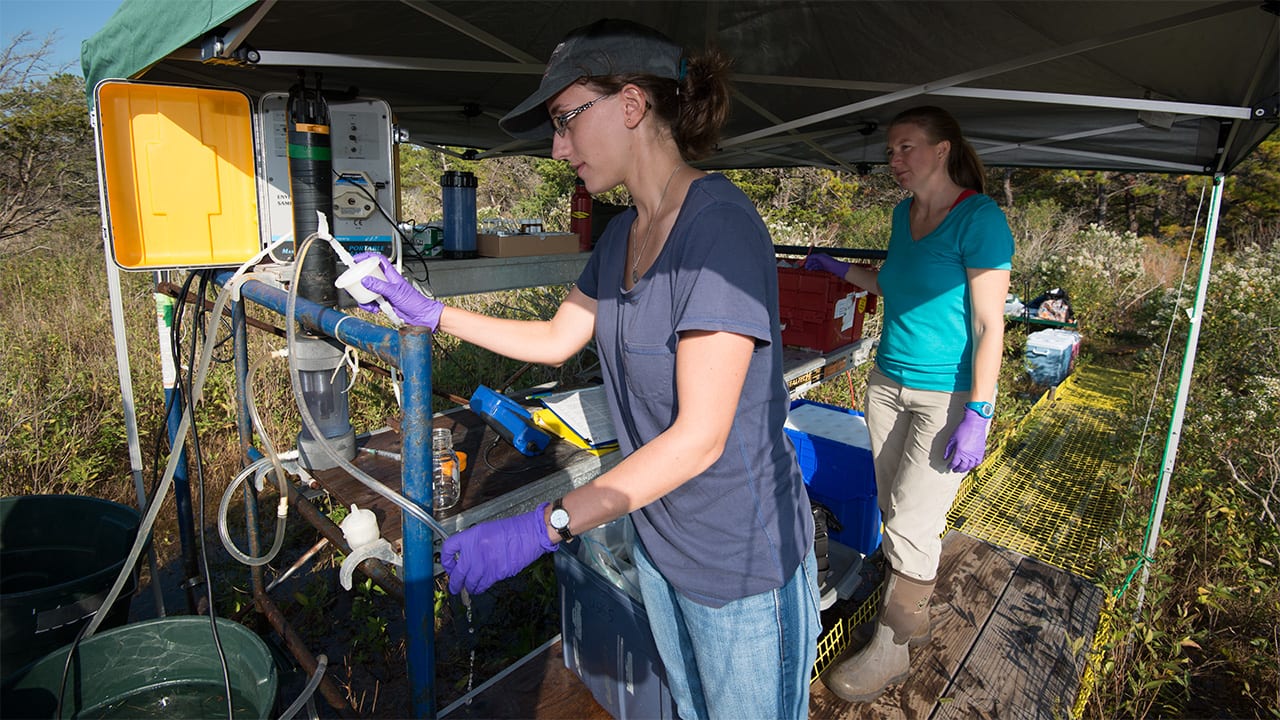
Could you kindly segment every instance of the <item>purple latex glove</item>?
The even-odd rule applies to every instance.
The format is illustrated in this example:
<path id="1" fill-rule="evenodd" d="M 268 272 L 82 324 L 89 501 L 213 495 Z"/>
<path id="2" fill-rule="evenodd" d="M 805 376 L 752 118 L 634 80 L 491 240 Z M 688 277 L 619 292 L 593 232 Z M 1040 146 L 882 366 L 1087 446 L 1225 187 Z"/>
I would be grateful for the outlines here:
<path id="1" fill-rule="evenodd" d="M 820 253 L 815 253 L 807 256 L 804 262 L 804 269 L 809 270 L 822 270 L 844 279 L 852 264 L 840 261 L 826 254 Z"/>
<path id="2" fill-rule="evenodd" d="M 445 306 L 438 301 L 424 296 L 396 270 L 393 264 L 383 255 L 377 252 L 366 252 L 355 255 L 352 259 L 355 264 L 371 257 L 376 257 L 385 280 L 380 280 L 375 277 L 364 277 L 360 283 L 367 289 L 384 297 L 390 304 L 398 316 L 407 323 L 428 328 L 433 332 L 437 329 L 441 313 Z M 377 304 L 359 304 L 361 309 L 374 313 L 379 311 Z"/>
<path id="3" fill-rule="evenodd" d="M 473 594 L 483 593 L 496 582 L 515 575 L 543 554 L 555 550 L 558 545 L 549 539 L 545 514 L 548 503 L 542 503 L 533 511 L 517 516 L 486 522 L 451 536 L 443 542 L 441 550 L 441 564 L 449 574 L 449 591 L 457 594 L 464 589 Z"/>
<path id="4" fill-rule="evenodd" d="M 945 448 L 944 457 L 950 459 L 949 469 L 955 472 L 969 472 L 978 466 L 984 458 L 987 433 L 990 421 L 972 409 L 966 407 L 964 416 Z"/>

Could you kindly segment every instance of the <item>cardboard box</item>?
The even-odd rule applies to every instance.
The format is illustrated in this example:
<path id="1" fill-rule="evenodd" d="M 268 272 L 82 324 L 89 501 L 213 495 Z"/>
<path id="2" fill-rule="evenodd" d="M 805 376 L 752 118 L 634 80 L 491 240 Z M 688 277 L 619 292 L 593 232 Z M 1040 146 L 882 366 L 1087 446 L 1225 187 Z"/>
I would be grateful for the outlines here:
<path id="1" fill-rule="evenodd" d="M 881 515 L 877 501 L 877 491 L 869 437 L 864 417 L 860 412 L 806 400 L 797 400 L 792 403 L 785 431 L 795 447 L 802 475 L 811 500 L 819 502 L 831 510 L 842 527 L 838 532 L 829 528 L 830 538 L 853 548 L 864 554 L 870 554 L 879 546 L 881 538 Z"/>
<path id="2" fill-rule="evenodd" d="M 488 257 L 520 257 L 555 254 L 567 254 L 579 252 L 578 235 L 570 233 L 537 233 L 533 234 L 478 234 L 477 239 L 477 248 L 479 256 Z"/>

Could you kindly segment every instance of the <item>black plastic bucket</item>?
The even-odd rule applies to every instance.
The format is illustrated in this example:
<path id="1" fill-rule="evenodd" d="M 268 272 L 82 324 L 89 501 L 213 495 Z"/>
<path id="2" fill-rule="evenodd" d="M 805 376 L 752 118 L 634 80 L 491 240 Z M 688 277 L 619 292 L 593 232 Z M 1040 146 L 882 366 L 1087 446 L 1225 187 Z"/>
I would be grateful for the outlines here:
<path id="1" fill-rule="evenodd" d="M 98 610 L 119 573 L 136 536 L 141 516 L 134 508 L 93 497 L 70 495 L 36 495 L 0 498 L 0 678 L 6 678 L 29 663 L 72 641 L 85 623 Z M 103 621 L 103 630 L 127 622 L 130 599 L 136 587 L 136 572 Z"/>
<path id="2" fill-rule="evenodd" d="M 182 616 L 138 622 L 95 635 L 79 643 L 66 675 L 61 712 L 62 718 L 227 718 L 227 700 L 220 659 L 212 635 L 209 617 Z M 220 617 L 216 624 L 231 686 L 232 715 L 236 718 L 272 718 L 279 684 L 276 666 L 267 644 L 247 627 Z M 57 715 L 57 698 L 70 645 L 53 651 L 7 680 L 0 691 L 5 717 L 51 718 Z"/>

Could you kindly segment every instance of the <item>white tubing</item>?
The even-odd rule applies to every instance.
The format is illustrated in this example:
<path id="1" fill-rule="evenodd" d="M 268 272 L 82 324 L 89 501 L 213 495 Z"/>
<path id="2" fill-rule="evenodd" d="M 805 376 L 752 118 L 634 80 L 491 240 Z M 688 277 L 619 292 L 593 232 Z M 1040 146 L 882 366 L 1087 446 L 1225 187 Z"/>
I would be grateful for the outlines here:
<path id="1" fill-rule="evenodd" d="M 395 552 L 390 543 L 383 538 L 379 538 L 353 549 L 351 553 L 342 563 L 340 567 L 340 584 L 344 590 L 351 591 L 352 583 L 355 568 L 366 559 L 374 558 L 403 568 L 403 558 Z"/>
<path id="2" fill-rule="evenodd" d="M 245 480 L 255 475 L 261 467 L 271 464 L 271 458 L 264 457 L 245 467 L 228 486 L 221 497 L 217 515 L 217 526 L 224 549 L 234 558 L 243 564 L 250 566 L 262 566 L 272 561 L 279 553 L 283 545 L 287 520 L 287 486 L 283 486 L 284 478 L 283 474 L 276 474 L 283 481 L 280 490 L 283 502 L 279 504 L 274 542 L 271 548 L 264 556 L 255 557 L 241 551 L 235 545 L 231 538 L 227 524 L 227 515 L 234 492 Z"/>
<path id="3" fill-rule="evenodd" d="M 254 400 L 253 383 L 256 373 L 264 359 L 281 355 L 284 351 L 278 351 L 255 359 L 248 369 L 245 381 L 246 387 L 246 406 L 252 425 L 256 427 L 265 452 L 265 457 L 251 464 L 241 471 L 224 492 L 220 501 L 217 517 L 219 536 L 224 548 L 234 559 L 248 566 L 262 566 L 272 561 L 282 549 L 287 522 L 288 506 L 288 494 L 287 477 L 279 458 L 262 422 Z M 248 477 L 254 475 L 268 463 L 274 471 L 280 497 L 277 506 L 277 520 L 273 546 L 264 556 L 255 557 L 240 551 L 231 538 L 227 524 L 227 516 L 234 491 Z"/>
<path id="4" fill-rule="evenodd" d="M 106 618 L 106 612 L 114 603 L 131 575 L 133 568 L 150 537 L 150 532 L 168 491 L 172 484 L 192 421 L 191 408 L 200 402 L 217 338 L 215 333 L 206 338 L 198 363 L 191 390 L 191 402 L 185 404 L 184 410 L 172 444 L 171 452 L 164 473 L 138 529 L 137 536 L 120 572 L 98 611 L 86 626 L 83 640 L 91 637 Z M 231 278 L 219 293 L 214 303 L 213 317 L 220 318 L 233 289 L 244 274 L 282 243 L 276 242 L 264 249 L 237 269 Z"/>
<path id="5" fill-rule="evenodd" d="M 327 657 L 324 653 L 317 656 L 317 668 L 298 697 L 281 716 L 279 720 L 291 720 L 306 702 L 310 700 L 323 677 L 327 667 Z"/>

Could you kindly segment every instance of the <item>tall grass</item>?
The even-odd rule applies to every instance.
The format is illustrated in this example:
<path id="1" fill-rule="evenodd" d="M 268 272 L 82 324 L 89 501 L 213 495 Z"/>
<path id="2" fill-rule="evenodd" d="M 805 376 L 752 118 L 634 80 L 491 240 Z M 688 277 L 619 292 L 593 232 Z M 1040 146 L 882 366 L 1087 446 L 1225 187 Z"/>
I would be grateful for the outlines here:
<path id="1" fill-rule="evenodd" d="M 132 497 L 120 391 L 107 298 L 103 252 L 96 222 L 81 218 L 33 233 L 0 267 L 0 402 L 5 407 L 0 427 L 0 490 L 5 494 L 81 493 L 130 502 Z M 159 370 L 153 354 L 137 356 L 132 375 L 136 393 L 142 398 L 159 396 Z M 134 338 L 155 337 L 154 311 L 141 310 L 126 317 L 128 334 Z M 125 276 L 122 290 L 132 304 L 149 303 L 149 279 L 135 275 Z M 160 413 L 154 403 L 141 402 L 138 408 L 141 427 L 153 427 Z"/>

